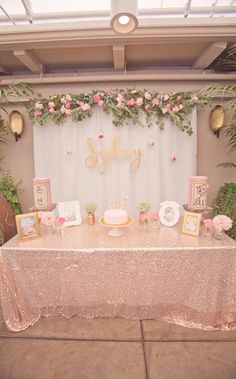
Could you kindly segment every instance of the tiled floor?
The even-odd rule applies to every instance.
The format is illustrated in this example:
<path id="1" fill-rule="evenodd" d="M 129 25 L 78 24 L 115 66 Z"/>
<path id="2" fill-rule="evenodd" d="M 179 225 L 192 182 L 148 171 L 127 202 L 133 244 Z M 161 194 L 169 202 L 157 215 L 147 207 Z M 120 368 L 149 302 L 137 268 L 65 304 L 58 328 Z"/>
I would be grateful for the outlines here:
<path id="1" fill-rule="evenodd" d="M 226 332 L 206 332 L 184 328 L 156 321 L 134 321 L 118 319 L 79 319 L 75 317 L 69 320 L 61 318 L 53 318 L 41 319 L 32 327 L 20 333 L 10 333 L 5 327 L 4 323 L 0 321 L 0 379 L 120 379 L 236 379 L 236 331 Z"/>

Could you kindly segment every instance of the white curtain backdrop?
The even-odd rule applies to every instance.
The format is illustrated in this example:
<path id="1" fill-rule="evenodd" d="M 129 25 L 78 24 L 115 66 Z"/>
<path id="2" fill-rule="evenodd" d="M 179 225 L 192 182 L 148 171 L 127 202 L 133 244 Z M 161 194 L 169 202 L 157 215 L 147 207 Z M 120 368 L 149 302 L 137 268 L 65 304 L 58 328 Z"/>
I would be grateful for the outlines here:
<path id="1" fill-rule="evenodd" d="M 192 113 L 191 120 L 194 135 L 189 136 L 178 129 L 166 120 L 164 130 L 160 131 L 154 123 L 150 128 L 131 125 L 120 127 L 113 126 L 111 117 L 104 114 L 101 109 L 97 109 L 91 118 L 75 124 L 70 117 L 62 127 L 52 124 L 41 126 L 34 126 L 34 151 L 35 177 L 50 177 L 51 181 L 53 202 L 59 202 L 79 200 L 83 215 L 85 203 L 94 202 L 98 205 L 97 215 L 102 215 L 106 205 L 106 201 L 121 201 L 124 197 L 128 198 L 127 207 L 130 214 L 134 216 L 136 212 L 135 207 L 138 203 L 145 201 L 150 203 L 153 210 L 158 210 L 160 203 L 166 200 L 172 200 L 182 204 L 187 203 L 188 177 L 196 174 L 196 112 Z M 89 169 L 84 162 L 90 153 L 86 142 L 88 138 L 92 138 L 94 148 L 98 151 L 112 149 L 114 136 L 120 132 L 120 144 L 119 149 L 141 150 L 141 158 L 139 168 L 135 171 L 130 170 L 130 165 L 134 159 L 133 157 L 121 157 L 113 158 L 110 165 L 105 173 L 101 174 L 97 166 Z M 176 161 L 171 160 L 172 155 L 176 155 Z M 98 138 L 100 134 L 104 135 L 103 139 Z M 153 140 L 154 146 L 150 145 Z"/>

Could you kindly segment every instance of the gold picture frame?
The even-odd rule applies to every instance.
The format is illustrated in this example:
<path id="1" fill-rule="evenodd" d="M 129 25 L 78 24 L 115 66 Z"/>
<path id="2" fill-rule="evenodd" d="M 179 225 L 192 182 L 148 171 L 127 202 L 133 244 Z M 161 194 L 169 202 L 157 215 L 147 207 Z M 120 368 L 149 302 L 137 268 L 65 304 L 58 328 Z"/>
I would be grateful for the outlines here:
<path id="1" fill-rule="evenodd" d="M 37 211 L 33 213 L 29 213 L 20 215 L 16 215 L 16 222 L 17 232 L 21 241 L 26 241 L 41 237 L 40 236 L 40 228 L 38 215 Z"/>
<path id="2" fill-rule="evenodd" d="M 201 219 L 202 215 L 199 213 L 197 213 L 185 211 L 183 220 L 182 233 L 185 234 L 193 236 L 199 236 L 200 231 L 200 227 Z"/>

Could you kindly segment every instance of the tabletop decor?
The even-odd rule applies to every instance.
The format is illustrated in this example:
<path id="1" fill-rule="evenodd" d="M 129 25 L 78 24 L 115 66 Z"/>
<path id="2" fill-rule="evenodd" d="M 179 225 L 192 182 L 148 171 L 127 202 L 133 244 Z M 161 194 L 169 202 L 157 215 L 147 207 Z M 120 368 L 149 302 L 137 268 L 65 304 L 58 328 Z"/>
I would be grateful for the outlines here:
<path id="1" fill-rule="evenodd" d="M 40 235 L 40 231 L 38 213 L 35 212 L 33 213 L 24 214 L 20 215 L 16 215 L 16 220 L 17 232 L 21 241 L 25 241 L 34 239 L 39 237 Z"/>
<path id="2" fill-rule="evenodd" d="M 184 216 L 182 228 L 182 232 L 183 234 L 187 234 L 193 236 L 198 236 L 200 232 L 200 225 L 202 217 L 202 215 L 198 213 L 191 212 L 185 211 Z"/>
<path id="3" fill-rule="evenodd" d="M 95 214 L 94 214 L 97 208 L 97 205 L 93 203 L 88 203 L 85 207 L 85 209 L 87 213 L 87 224 L 90 225 L 94 225 L 95 223 Z"/>
<path id="4" fill-rule="evenodd" d="M 79 225 L 83 222 L 82 221 L 80 210 L 80 203 L 77 201 L 69 201 L 67 202 L 62 202 L 58 203 L 57 207 L 59 216 L 65 218 L 65 223 L 63 224 L 67 227 L 68 226 L 72 226 Z"/>
<path id="5" fill-rule="evenodd" d="M 144 224 L 148 222 L 148 212 L 150 208 L 150 204 L 146 202 L 140 202 L 136 207 L 137 210 L 139 214 L 138 219 L 140 224 Z"/>
<path id="6" fill-rule="evenodd" d="M 47 98 L 39 98 L 37 101 L 29 102 L 28 109 L 31 120 L 42 125 L 50 120 L 59 125 L 63 123 L 67 117 L 72 117 L 73 121 L 77 122 L 92 116 L 93 108 L 98 107 L 102 109 L 105 113 L 113 115 L 113 124 L 116 126 L 122 126 L 131 121 L 135 124 L 141 126 L 150 126 L 154 118 L 158 126 L 163 129 L 163 119 L 168 117 L 176 127 L 187 134 L 191 135 L 193 131 L 188 117 L 197 105 L 202 105 L 207 103 L 207 97 L 196 92 L 174 92 L 161 94 L 157 91 L 150 91 L 138 89 L 127 88 L 123 89 L 93 90 L 89 92 L 76 94 L 54 95 Z M 144 114 L 147 122 L 143 123 L 141 120 Z"/>
<path id="7" fill-rule="evenodd" d="M 104 226 L 109 228 L 108 234 L 113 237 L 118 237 L 123 235 L 124 233 L 124 232 L 123 228 L 130 225 L 133 221 L 132 217 L 128 216 L 127 221 L 121 224 L 113 224 L 105 223 L 104 216 L 99 219 L 99 223 Z"/>
<path id="8" fill-rule="evenodd" d="M 203 234 L 207 239 L 211 239 L 213 235 L 214 228 L 214 224 L 212 219 L 205 219 L 203 220 L 204 228 Z"/>
<path id="9" fill-rule="evenodd" d="M 36 210 L 49 210 L 52 208 L 51 195 L 51 191 L 50 178 L 33 178 L 34 199 L 34 205 Z"/>
<path id="10" fill-rule="evenodd" d="M 208 177 L 204 176 L 190 176 L 189 181 L 189 186 L 188 203 L 188 207 L 190 211 L 199 210 L 205 210 L 207 206 L 207 197 L 208 181 Z"/>
<path id="11" fill-rule="evenodd" d="M 173 201 L 164 201 L 164 202 L 160 204 L 160 208 L 159 215 L 160 221 L 164 226 L 168 226 L 170 227 L 175 225 L 179 221 L 180 215 L 180 205 L 177 203 Z"/>
<path id="12" fill-rule="evenodd" d="M 215 238 L 218 239 L 223 239 L 223 234 L 226 230 L 227 231 L 232 228 L 232 226 L 233 222 L 231 218 L 225 215 L 218 215 L 213 218 L 213 223 L 215 230 Z"/>

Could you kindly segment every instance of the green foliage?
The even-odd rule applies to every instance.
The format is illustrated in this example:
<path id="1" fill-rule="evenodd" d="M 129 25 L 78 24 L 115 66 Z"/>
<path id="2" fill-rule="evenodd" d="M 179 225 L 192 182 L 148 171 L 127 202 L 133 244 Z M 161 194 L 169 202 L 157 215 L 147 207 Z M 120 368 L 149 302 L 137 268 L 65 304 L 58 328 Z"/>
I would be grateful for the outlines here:
<path id="1" fill-rule="evenodd" d="M 9 172 L 6 172 L 0 179 L 0 191 L 3 195 L 9 202 L 12 208 L 14 214 L 17 215 L 22 213 L 21 207 L 18 195 L 20 183 L 16 183 L 12 177 Z"/>
<path id="2" fill-rule="evenodd" d="M 94 214 L 97 208 L 97 205 L 94 203 L 88 203 L 85 207 L 86 212 L 89 213 Z"/>
<path id="3" fill-rule="evenodd" d="M 140 213 L 146 213 L 148 212 L 150 208 L 150 204 L 146 202 L 142 202 L 136 206 L 137 211 Z"/>
<path id="4" fill-rule="evenodd" d="M 236 183 L 227 183 L 220 187 L 218 191 L 217 196 L 213 203 L 213 216 L 219 215 L 220 214 L 225 215 L 233 219 L 233 226 L 227 233 L 230 237 L 236 240 L 236 221 L 234 212 L 234 208 L 236 205 Z"/>
<path id="5" fill-rule="evenodd" d="M 93 90 L 88 93 L 71 94 L 61 95 L 55 95 L 48 98 L 41 98 L 28 104 L 28 109 L 31 120 L 35 123 L 42 125 L 49 121 L 53 121 L 57 125 L 63 124 L 68 117 L 72 117 L 73 122 L 78 122 L 91 116 L 95 107 L 102 109 L 106 114 L 110 114 L 113 118 L 113 124 L 118 127 L 126 125 L 130 122 L 141 127 L 145 126 L 150 127 L 153 121 L 163 130 L 163 120 L 168 119 L 180 130 L 190 135 L 193 133 L 189 116 L 196 106 L 206 104 L 207 100 L 206 96 L 198 95 L 194 92 L 174 92 L 167 94 L 161 94 L 156 91 L 151 91 L 126 88 L 125 89 L 99 90 Z"/>

